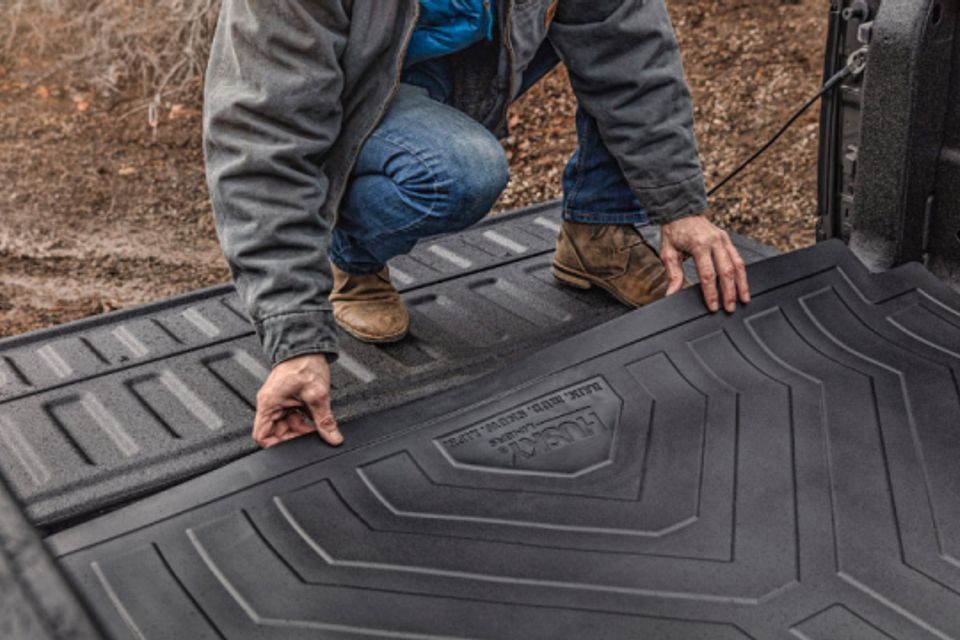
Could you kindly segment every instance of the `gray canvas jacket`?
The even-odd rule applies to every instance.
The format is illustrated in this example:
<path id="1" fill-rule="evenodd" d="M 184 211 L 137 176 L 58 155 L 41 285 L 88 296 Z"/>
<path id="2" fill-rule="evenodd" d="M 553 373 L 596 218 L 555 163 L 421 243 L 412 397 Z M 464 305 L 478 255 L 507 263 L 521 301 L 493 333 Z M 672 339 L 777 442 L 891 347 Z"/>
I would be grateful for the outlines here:
<path id="1" fill-rule="evenodd" d="M 404 52 L 417 20 L 418 0 L 224 0 L 205 81 L 204 144 L 208 181 L 219 238 L 240 295 L 252 319 L 266 355 L 273 364 L 307 353 L 337 354 L 336 336 L 329 301 L 330 273 L 325 251 L 357 153 L 387 108 L 398 83 Z M 706 209 L 704 183 L 693 128 L 692 105 L 665 0 L 497 0 L 498 35 L 493 43 L 482 42 L 455 55 L 453 105 L 501 135 L 505 131 L 506 109 L 518 91 L 523 72 L 541 46 L 553 46 L 566 65 L 580 105 L 597 120 L 601 135 L 653 222 L 661 223 Z"/>

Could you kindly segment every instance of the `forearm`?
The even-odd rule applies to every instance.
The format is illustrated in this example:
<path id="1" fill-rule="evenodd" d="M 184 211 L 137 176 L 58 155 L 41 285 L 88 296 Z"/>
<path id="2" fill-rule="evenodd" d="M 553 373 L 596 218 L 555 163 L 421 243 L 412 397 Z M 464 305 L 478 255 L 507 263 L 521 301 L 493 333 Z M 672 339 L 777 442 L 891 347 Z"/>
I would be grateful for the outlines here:
<path id="1" fill-rule="evenodd" d="M 340 132 L 342 76 L 337 60 L 343 48 L 348 17 L 334 10 L 338 3 L 315 3 L 324 5 L 229 0 L 224 3 L 212 51 L 205 84 L 204 145 L 208 181 L 219 238 L 240 295 L 256 327 L 267 356 L 273 364 L 306 353 L 336 353 L 335 331 L 327 297 L 331 280 L 325 252 L 333 222 L 318 215 L 327 197 L 327 182 L 322 160 Z"/>

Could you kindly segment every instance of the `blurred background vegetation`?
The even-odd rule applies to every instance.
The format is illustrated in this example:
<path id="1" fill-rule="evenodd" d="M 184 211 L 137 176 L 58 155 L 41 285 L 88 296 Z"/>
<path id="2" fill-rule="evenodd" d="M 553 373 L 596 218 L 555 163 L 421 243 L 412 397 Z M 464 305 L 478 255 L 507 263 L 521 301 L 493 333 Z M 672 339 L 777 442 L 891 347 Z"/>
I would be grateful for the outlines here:
<path id="1" fill-rule="evenodd" d="M 202 79 L 220 0 L 0 0 L 0 337 L 224 282 L 229 276 L 219 250 L 207 196 L 200 139 Z M 708 185 L 714 183 L 761 143 L 819 86 L 829 0 L 667 0 L 678 34 L 695 105 L 696 125 Z M 814 242 L 818 121 L 813 109 L 764 159 L 712 201 L 709 215 L 719 224 L 787 251 Z M 511 108 L 511 134 L 503 142 L 513 177 L 493 213 L 559 197 L 562 166 L 577 145 L 572 118 L 577 105 L 564 70 L 560 67 Z"/>
<path id="2" fill-rule="evenodd" d="M 8 58 L 28 51 L 57 60 L 52 68 L 42 70 L 46 75 L 67 70 L 87 83 L 102 96 L 119 100 L 125 97 L 141 103 L 134 106 L 148 111 L 148 119 L 155 126 L 163 104 L 198 98 L 198 93 L 220 4 L 218 0 L 14 0 L 6 9 L 5 53 Z"/>

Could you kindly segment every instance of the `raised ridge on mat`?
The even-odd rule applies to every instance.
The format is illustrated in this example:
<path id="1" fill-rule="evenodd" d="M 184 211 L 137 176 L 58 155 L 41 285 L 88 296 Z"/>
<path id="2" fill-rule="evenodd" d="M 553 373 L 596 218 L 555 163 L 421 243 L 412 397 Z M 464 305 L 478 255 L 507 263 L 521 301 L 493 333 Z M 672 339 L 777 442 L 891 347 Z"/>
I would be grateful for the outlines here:
<path id="1" fill-rule="evenodd" d="M 232 289 L 219 288 L 118 315 L 116 323 L 97 319 L 75 324 L 76 331 L 51 330 L 0 344 L 0 370 L 5 362 L 11 372 L 0 398 L 0 465 L 9 473 L 33 520 L 48 525 L 115 504 L 209 469 L 256 449 L 249 435 L 255 394 L 268 369 L 251 328 Z M 436 270 L 416 258 L 426 249 L 399 260 L 397 271 L 411 281 L 402 286 L 415 322 L 409 340 L 379 349 L 342 336 L 343 356 L 335 366 L 334 399 L 338 414 L 345 417 L 391 405 L 487 371 L 503 355 L 591 325 L 622 312 L 617 306 L 595 297 L 563 291 L 550 281 L 548 270 L 554 230 L 543 224 L 550 214 L 538 209 L 508 217 L 456 236 L 438 239 L 455 255 L 469 255 L 473 268 L 460 273 Z M 478 257 L 479 236 L 491 228 L 524 243 L 524 255 L 504 255 L 495 242 L 485 258 Z"/>
<path id="2" fill-rule="evenodd" d="M 751 266 L 753 302 L 733 315 L 706 313 L 696 291 L 687 291 L 503 366 L 492 376 L 401 407 L 345 422 L 346 446 L 335 451 L 316 440 L 298 440 L 244 458 L 207 475 L 47 539 L 60 561 L 113 637 L 163 637 L 224 638 L 568 638 L 939 639 L 960 637 L 960 392 L 960 299 L 917 265 L 871 276 L 840 243 L 830 243 Z"/>
<path id="3" fill-rule="evenodd" d="M 231 286 L 221 287 L 0 341 L 0 463 L 35 523 L 56 527 L 218 466 L 257 449 L 249 434 L 255 395 L 268 370 L 251 327 Z M 438 238 L 391 263 L 392 273 L 412 312 L 412 335 L 400 344 L 374 347 L 341 335 L 343 354 L 334 368 L 334 405 L 339 417 L 347 418 L 397 405 L 491 371 L 498 363 L 624 313 L 622 308 L 599 293 L 570 291 L 557 285 L 548 271 L 560 218 L 556 202 L 492 218 L 465 232 Z M 738 238 L 747 261 L 769 254 L 771 250 Z"/>

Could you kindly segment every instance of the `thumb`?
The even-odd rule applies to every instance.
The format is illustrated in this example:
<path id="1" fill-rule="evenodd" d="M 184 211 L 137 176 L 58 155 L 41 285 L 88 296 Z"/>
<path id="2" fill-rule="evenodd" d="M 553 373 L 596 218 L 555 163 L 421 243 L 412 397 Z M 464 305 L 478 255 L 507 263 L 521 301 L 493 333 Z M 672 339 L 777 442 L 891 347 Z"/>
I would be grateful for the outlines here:
<path id="1" fill-rule="evenodd" d="M 665 268 L 668 280 L 668 287 L 666 295 L 671 295 L 681 290 L 685 284 L 685 280 L 682 265 L 682 260 L 680 255 L 668 240 L 664 239 L 661 248 L 661 259 Z"/>
<path id="2" fill-rule="evenodd" d="M 332 412 L 329 389 L 320 389 L 304 394 L 303 400 L 307 410 L 321 438 L 330 445 L 335 446 L 342 444 L 344 439 Z"/>

